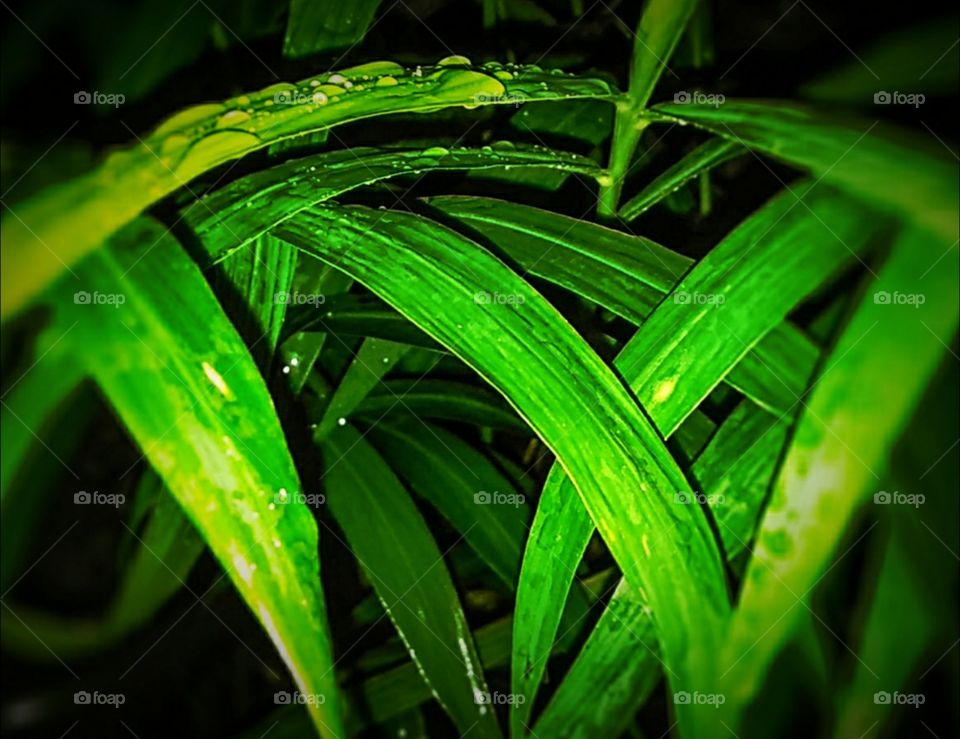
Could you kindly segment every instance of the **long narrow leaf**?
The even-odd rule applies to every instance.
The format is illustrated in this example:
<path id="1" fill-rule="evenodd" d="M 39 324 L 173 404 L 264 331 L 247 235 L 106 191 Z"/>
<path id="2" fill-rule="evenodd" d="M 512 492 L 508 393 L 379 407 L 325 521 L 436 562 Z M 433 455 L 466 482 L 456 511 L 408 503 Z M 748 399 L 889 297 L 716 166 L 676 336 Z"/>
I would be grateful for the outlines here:
<path id="1" fill-rule="evenodd" d="M 727 724 L 736 732 L 743 706 L 757 692 L 767 668 L 790 634 L 800 605 L 817 582 L 853 514 L 872 486 L 879 482 L 878 467 L 901 430 L 958 326 L 958 298 L 956 286 L 958 250 L 921 230 L 908 228 L 900 235 L 890 257 L 868 289 L 833 350 L 808 402 L 785 460 L 760 532 L 729 639 L 716 661 L 716 673 L 724 682 L 727 701 L 720 711 Z M 915 297 L 907 302 L 895 298 L 903 295 Z"/>
<path id="2" fill-rule="evenodd" d="M 462 735 L 469 731 L 483 737 L 500 736 L 494 715 L 485 703 L 486 685 L 469 629 L 441 551 L 405 489 L 373 447 L 349 424 L 330 436 L 323 444 L 327 501 L 346 538 L 434 696 L 448 712 Z"/>
<path id="3" fill-rule="evenodd" d="M 656 612 L 662 647 L 680 685 L 688 684 L 718 637 L 728 605 L 716 544 L 699 509 L 676 505 L 662 491 L 685 489 L 687 483 L 658 436 L 611 372 L 539 294 L 486 251 L 453 232 L 405 214 L 382 215 L 361 207 L 333 210 L 316 209 L 299 215 L 278 228 L 278 235 L 338 265 L 396 307 L 475 369 L 515 405 L 562 461 L 584 503 L 627 576 L 645 590 Z M 486 290 L 514 296 L 510 303 L 477 301 L 475 295 Z M 634 521 L 636 534 L 624 535 L 621 521 Z"/>
<path id="4" fill-rule="evenodd" d="M 90 372 L 148 459 L 214 552 L 239 592 L 264 627 L 303 693 L 324 696 L 308 705 L 318 732 L 323 736 L 342 735 L 323 598 L 319 588 L 316 526 L 303 503 L 274 506 L 275 496 L 299 491 L 299 482 L 266 387 L 247 350 L 222 311 L 198 269 L 169 234 L 150 221 L 138 220 L 113 239 L 109 247 L 86 260 L 79 275 L 85 291 L 76 298 L 69 284 L 51 294 L 61 325 L 77 322 L 70 339 L 79 348 L 97 347 L 97 351 L 78 351 L 78 361 Z"/>
<path id="5" fill-rule="evenodd" d="M 900 131 L 887 132 L 874 121 L 844 121 L 794 104 L 760 101 L 728 101 L 719 106 L 691 104 L 661 104 L 654 109 L 682 121 L 694 123 L 730 140 L 808 170 L 825 181 L 930 229 L 949 242 L 956 241 L 959 227 L 957 216 L 958 188 L 957 165 L 919 145 L 917 141 Z"/>
<path id="6" fill-rule="evenodd" d="M 473 107 L 530 101 L 575 98 L 611 98 L 611 88 L 602 80 L 546 73 L 538 68 L 491 63 L 474 68 L 462 57 L 449 57 L 430 67 L 409 69 L 392 62 L 376 62 L 309 78 L 296 84 L 280 83 L 224 101 L 193 106 L 171 117 L 130 148 L 112 154 L 93 172 L 45 191 L 5 213 L 2 223 L 2 272 L 19 276 L 3 285 L 2 317 L 17 311 L 68 268 L 151 205 L 212 168 L 280 141 L 353 121 L 395 113 L 425 113 L 451 107 Z"/>

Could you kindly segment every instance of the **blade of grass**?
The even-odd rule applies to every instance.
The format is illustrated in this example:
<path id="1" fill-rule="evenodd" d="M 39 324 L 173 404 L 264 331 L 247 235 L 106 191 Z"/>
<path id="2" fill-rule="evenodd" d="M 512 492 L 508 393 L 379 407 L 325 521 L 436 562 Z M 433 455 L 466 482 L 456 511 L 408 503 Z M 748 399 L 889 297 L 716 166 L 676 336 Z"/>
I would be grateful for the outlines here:
<path id="1" fill-rule="evenodd" d="M 593 161 L 575 154 L 544 149 L 501 144 L 480 148 L 455 147 L 450 149 L 439 147 L 404 149 L 378 149 L 361 147 L 315 155 L 292 161 L 241 178 L 211 193 L 182 211 L 184 218 L 198 236 L 212 261 L 218 261 L 296 213 L 355 189 L 405 175 L 417 175 L 434 171 L 553 168 L 565 172 L 596 176 L 600 170 Z"/>
<path id="2" fill-rule="evenodd" d="M 486 251 L 456 233 L 411 215 L 350 207 L 333 210 L 315 209 L 287 221 L 277 230 L 278 235 L 345 270 L 397 308 L 481 374 L 517 408 L 563 463 L 584 503 L 629 578 L 645 589 L 658 615 L 659 635 L 667 663 L 673 668 L 677 685 L 686 685 L 698 671 L 697 665 L 714 648 L 729 605 L 715 542 L 700 511 L 670 503 L 662 491 L 686 489 L 686 481 L 659 437 L 612 373 L 539 294 Z M 475 301 L 476 293 L 495 291 L 514 296 L 510 303 Z M 622 521 L 634 521 L 633 529 L 644 535 L 624 535 Z M 563 405 L 553 402 L 556 397 L 568 399 Z"/>
<path id="3" fill-rule="evenodd" d="M 477 426 L 524 431 L 528 427 L 499 397 L 485 389 L 465 383 L 430 378 L 415 380 L 397 378 L 384 381 L 384 392 L 371 392 L 357 407 L 356 417 L 372 424 L 386 416 L 393 410 L 406 410 L 418 417 L 466 423 Z M 403 398 L 402 406 L 398 407 L 397 397 Z"/>
<path id="4" fill-rule="evenodd" d="M 36 195 L 4 214 L 0 231 L 3 242 L 2 273 L 17 276 L 17 281 L 6 280 L 0 305 L 4 319 L 21 309 L 52 281 L 148 207 L 210 169 L 280 141 L 357 120 L 395 113 L 427 113 L 451 107 L 473 107 L 529 101 L 576 98 L 610 98 L 613 93 L 605 81 L 550 73 L 534 68 L 490 64 L 472 69 L 457 57 L 440 61 L 437 66 L 409 69 L 392 62 L 376 62 L 306 79 L 296 84 L 281 83 L 225 101 L 192 106 L 171 117 L 132 147 L 111 154 L 96 170 Z"/>
<path id="5" fill-rule="evenodd" d="M 829 189 L 802 184 L 780 194 L 737 227 L 682 279 L 670 296 L 647 319 L 620 354 L 617 367 L 636 389 L 641 404 L 658 422 L 668 437 L 682 420 L 711 392 L 725 374 L 765 335 L 784 320 L 789 312 L 817 287 L 861 253 L 882 224 L 855 201 Z M 670 410 L 664 414 L 658 409 L 666 404 Z M 686 397 L 681 402 L 673 397 L 676 393 Z"/>
<path id="6" fill-rule="evenodd" d="M 830 184 L 931 230 L 949 243 L 957 240 L 959 227 L 957 216 L 958 188 L 957 165 L 919 142 L 915 136 L 898 129 L 877 126 L 876 122 L 840 119 L 800 106 L 779 102 L 753 101 L 728 101 L 718 106 L 691 104 L 662 104 L 655 107 L 656 112 L 669 115 L 673 119 L 695 124 L 721 136 L 811 172 Z"/>
<path id="7" fill-rule="evenodd" d="M 484 737 L 500 737 L 495 717 L 484 702 L 487 689 L 471 634 L 441 552 L 408 493 L 375 449 L 353 427 L 345 426 L 329 436 L 322 444 L 328 505 L 427 685 L 461 732 Z"/>
<path id="8" fill-rule="evenodd" d="M 455 435 L 438 426 L 427 425 L 407 412 L 378 423 L 370 428 L 369 438 L 393 470 L 408 483 L 411 490 L 426 500 L 443 515 L 511 591 L 515 588 L 530 511 L 522 494 L 516 491 L 512 483 L 481 453 Z"/>
<path id="9" fill-rule="evenodd" d="M 50 294 L 60 325 L 77 323 L 69 338 L 78 355 L 148 459 L 202 535 L 242 597 L 265 628 L 302 692 L 326 697 L 307 706 L 320 736 L 342 735 L 323 597 L 319 587 L 316 526 L 305 505 L 295 504 L 276 511 L 271 502 L 280 491 L 299 491 L 299 482 L 266 386 L 245 346 L 225 316 L 198 269 L 174 239 L 152 222 L 142 218 L 117 235 L 108 247 L 87 259 L 78 274 L 88 298 L 76 299 L 69 284 Z"/>
<path id="10" fill-rule="evenodd" d="M 708 140 L 687 154 L 650 182 L 647 186 L 620 208 L 618 216 L 626 222 L 634 220 L 644 212 L 696 177 L 733 158 L 745 153 L 745 149 L 737 143 L 720 137 L 716 137 Z"/>
<path id="11" fill-rule="evenodd" d="M 878 480 L 877 470 L 902 429 L 957 327 L 958 299 L 956 287 L 957 250 L 917 228 L 907 228 L 899 235 L 891 255 L 861 300 L 834 347 L 808 401 L 773 492 L 746 577 L 729 638 L 716 660 L 716 676 L 722 680 L 728 701 L 716 713 L 736 732 L 745 703 L 755 694 L 773 658 L 790 635 L 798 607 L 818 582 L 858 506 Z M 924 303 L 896 303 L 896 295 L 924 296 Z"/>
<path id="12" fill-rule="evenodd" d="M 376 13 L 381 0 L 356 0 L 346 3 L 335 0 L 290 0 L 288 18 L 283 49 L 284 56 L 290 58 L 300 58 L 351 47 L 362 40 Z"/>
<path id="13" fill-rule="evenodd" d="M 532 736 L 565 736 L 574 737 L 615 736 L 623 733 L 626 724 L 646 701 L 661 679 L 661 663 L 651 611 L 645 598 L 622 579 L 579 655 L 533 728 Z M 715 515 L 729 561 L 744 551 L 761 514 L 764 497 L 776 469 L 777 457 L 786 440 L 788 425 L 746 400 L 738 406 L 694 464 L 693 473 L 700 487 L 689 503 L 708 502 Z M 584 701 L 581 696 L 594 695 L 594 700 Z"/>
<path id="14" fill-rule="evenodd" d="M 325 438 L 339 425 L 343 425 L 345 420 L 372 390 L 380 385 L 382 377 L 412 348 L 408 345 L 372 338 L 367 338 L 362 343 L 333 394 L 318 423 L 314 436 L 318 440 Z"/>
<path id="15" fill-rule="evenodd" d="M 790 192 L 777 196 L 749 217 L 686 275 L 673 292 L 688 299 L 663 301 L 613 361 L 665 438 L 670 436 L 758 339 L 783 320 L 787 313 L 850 255 L 841 237 L 861 246 L 869 234 L 854 210 L 837 195 L 823 191 L 810 199 L 811 212 L 792 208 L 796 199 Z M 528 696 L 528 703 L 514 711 L 515 731 L 526 721 L 532 697 L 537 691 L 558 623 L 555 604 L 562 603 L 593 529 L 584 509 L 556 499 L 569 499 L 568 484 L 561 475 L 551 473 L 544 488 L 522 566 L 517 600 L 513 671 L 514 691 Z M 724 296 L 724 301 L 699 302 L 698 295 L 707 297 Z M 539 510 L 550 511 L 550 520 L 541 520 Z M 673 488 L 675 494 L 688 489 Z"/>
<path id="16" fill-rule="evenodd" d="M 628 92 L 617 101 L 614 132 L 607 171 L 608 181 L 601 185 L 598 213 L 611 216 L 617 212 L 620 194 L 634 154 L 642 134 L 650 121 L 639 114 L 646 106 L 661 75 L 667 67 L 667 63 L 683 33 L 696 5 L 696 0 L 651 0 L 645 4 L 635 36 L 632 55 Z"/>
<path id="17" fill-rule="evenodd" d="M 429 204 L 480 233 L 524 271 L 568 289 L 606 308 L 637 325 L 641 324 L 653 309 L 691 267 L 692 260 L 644 238 L 537 208 L 495 199 L 461 196 L 442 196 L 426 199 Z M 813 368 L 810 343 L 787 323 L 772 331 L 747 353 L 731 372 L 729 382 L 761 405 L 784 411 L 791 406 Z"/>

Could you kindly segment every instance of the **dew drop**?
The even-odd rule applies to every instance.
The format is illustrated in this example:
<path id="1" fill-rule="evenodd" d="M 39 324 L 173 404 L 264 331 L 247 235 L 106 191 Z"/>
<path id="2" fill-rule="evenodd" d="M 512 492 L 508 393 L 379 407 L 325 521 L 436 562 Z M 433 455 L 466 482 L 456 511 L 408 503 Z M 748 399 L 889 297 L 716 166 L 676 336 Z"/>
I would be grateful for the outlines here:
<path id="1" fill-rule="evenodd" d="M 471 60 L 467 57 L 460 55 L 451 55 L 442 59 L 437 62 L 436 66 L 471 66 L 472 64 Z"/>

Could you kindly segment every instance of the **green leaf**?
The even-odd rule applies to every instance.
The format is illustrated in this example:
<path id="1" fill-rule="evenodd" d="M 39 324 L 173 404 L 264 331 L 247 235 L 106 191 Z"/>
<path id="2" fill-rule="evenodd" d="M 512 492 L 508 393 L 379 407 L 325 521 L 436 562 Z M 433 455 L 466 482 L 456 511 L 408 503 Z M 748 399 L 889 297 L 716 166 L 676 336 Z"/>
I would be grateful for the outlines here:
<path id="1" fill-rule="evenodd" d="M 290 10 L 284 40 L 283 55 L 290 58 L 298 58 L 351 47 L 362 40 L 376 13 L 381 0 L 352 0 L 346 3 L 335 0 L 290 0 Z"/>
<path id="2" fill-rule="evenodd" d="M 645 4 L 634 38 L 629 85 L 627 95 L 617 103 L 614 135 L 608 165 L 608 180 L 601 188 L 598 210 L 601 214 L 612 215 L 617 212 L 620 194 L 634 154 L 648 120 L 639 114 L 645 108 L 664 69 L 669 69 L 667 63 L 681 37 L 698 0 L 651 0 Z"/>
<path id="3" fill-rule="evenodd" d="M 877 104 L 874 96 L 881 92 L 908 91 L 912 94 L 939 95 L 950 96 L 957 87 L 960 56 L 956 42 L 956 15 L 901 27 L 858 50 L 858 54 L 801 86 L 800 92 L 803 96 L 846 106 L 867 107 Z"/>
<path id="4" fill-rule="evenodd" d="M 44 191 L 5 214 L 0 232 L 3 242 L 2 271 L 19 279 L 5 282 L 1 306 L 3 319 L 21 309 L 54 279 L 147 208 L 210 169 L 282 140 L 371 117 L 397 113 L 427 113 L 451 107 L 473 107 L 529 101 L 580 98 L 610 98 L 613 94 L 608 84 L 598 79 L 552 74 L 535 68 L 491 63 L 475 68 L 466 66 L 463 57 L 450 57 L 431 67 L 407 69 L 393 62 L 375 62 L 304 80 L 296 84 L 280 83 L 218 103 L 208 103 L 188 108 L 171 117 L 132 147 L 112 153 L 95 171 Z"/>
<path id="5" fill-rule="evenodd" d="M 483 737 L 500 736 L 496 720 L 483 701 L 487 689 L 472 637 L 443 557 L 423 519 L 400 482 L 373 447 L 351 426 L 340 428 L 323 443 L 327 502 L 348 542 L 432 693 L 451 717 L 462 735 L 469 731 Z"/>
<path id="6" fill-rule="evenodd" d="M 111 240 L 110 247 L 89 257 L 78 274 L 87 299 L 75 300 L 72 289 L 58 288 L 50 295 L 61 325 L 77 324 L 69 336 L 79 362 L 91 374 L 150 463 L 193 522 L 254 614 L 261 622 L 303 693 L 325 695 L 325 702 L 307 706 L 320 736 L 342 735 L 323 598 L 319 586 L 316 526 L 303 503 L 274 506 L 275 496 L 299 490 L 299 482 L 266 386 L 247 350 L 219 306 L 200 272 L 174 239 L 152 222 L 141 218 Z"/>
<path id="7" fill-rule="evenodd" d="M 553 651 L 563 608 L 575 578 L 577 568 L 595 530 L 595 526 L 561 465 L 553 464 L 544 485 L 524 552 L 517 591 L 511 663 L 511 692 L 525 697 L 524 702 L 513 707 L 510 713 L 510 737 L 520 737 L 528 733 L 531 711 L 550 656 Z"/>
<path id="8" fill-rule="evenodd" d="M 742 223 L 688 273 L 664 302 L 649 316 L 618 357 L 618 368 L 637 391 L 638 399 L 668 437 L 682 420 L 703 400 L 725 375 L 763 336 L 776 327 L 801 300 L 863 250 L 881 224 L 854 201 L 828 189 L 803 184 L 780 194 Z"/>
<path id="9" fill-rule="evenodd" d="M 372 338 L 364 340 L 359 350 L 357 351 L 318 422 L 314 435 L 314 440 L 319 441 L 326 437 L 339 425 L 343 425 L 344 421 L 372 390 L 381 384 L 381 378 L 412 348 L 408 345 Z"/>
<path id="10" fill-rule="evenodd" d="M 648 602 L 622 579 L 579 655 L 533 728 L 532 736 L 566 736 L 575 737 L 614 736 L 624 732 L 626 724 L 647 699 L 661 678 L 661 664 L 654 625 Z M 699 485 L 696 495 L 711 506 L 725 544 L 728 560 L 744 551 L 762 511 L 762 502 L 776 468 L 777 457 L 786 439 L 788 424 L 778 420 L 749 402 L 743 402 L 735 410 L 694 465 L 693 472 Z M 583 695 L 594 695 L 594 700 L 584 701 Z"/>
<path id="11" fill-rule="evenodd" d="M 385 392 L 371 392 L 357 407 L 356 416 L 373 424 L 395 409 L 408 411 L 419 417 L 465 423 L 485 427 L 523 431 L 527 429 L 526 424 L 497 396 L 486 389 L 465 383 L 446 380 L 423 379 L 413 380 L 398 378 L 384 381 Z M 397 397 L 403 398 L 403 405 L 398 407 Z"/>
<path id="12" fill-rule="evenodd" d="M 796 197 L 791 191 L 777 196 L 747 219 L 688 273 L 668 299 L 660 304 L 616 358 L 614 365 L 633 390 L 663 436 L 670 437 L 752 345 L 783 320 L 787 313 L 828 275 L 851 256 L 843 237 L 860 247 L 870 234 L 850 202 L 823 190 L 810 198 L 809 210 L 796 208 Z M 555 604 L 563 602 L 576 567 L 593 531 L 583 510 L 554 499 L 569 497 L 562 476 L 551 474 L 545 485 L 524 560 L 518 592 L 516 622 L 521 630 L 514 636 L 514 691 L 532 697 L 541 678 L 557 624 Z M 528 703 L 514 711 L 516 732 L 529 711 Z M 550 521 L 540 519 L 540 510 L 550 511 Z M 674 486 L 674 494 L 688 489 Z M 806 185 L 798 192 L 808 194 Z"/>
<path id="13" fill-rule="evenodd" d="M 745 152 L 741 145 L 717 136 L 708 140 L 687 154 L 654 179 L 639 193 L 621 207 L 618 216 L 628 223 L 699 175 Z"/>
<path id="14" fill-rule="evenodd" d="M 5 504 L 14 478 L 23 468 L 24 461 L 37 444 L 48 448 L 43 452 L 58 464 L 62 464 L 42 439 L 43 428 L 58 417 L 58 412 L 80 385 L 83 378 L 82 368 L 68 353 L 66 339 L 75 326 L 68 325 L 42 332 L 36 350 L 36 357 L 29 366 L 20 370 L 5 390 L 0 401 L 2 405 L 2 452 L 0 466 L 0 500 Z"/>
<path id="15" fill-rule="evenodd" d="M 613 109 L 609 104 L 601 101 L 560 101 L 525 107 L 512 117 L 510 122 L 518 131 L 532 135 L 539 141 L 541 136 L 552 136 L 584 142 L 593 146 L 598 146 L 610 135 L 613 122 Z"/>
<path id="16" fill-rule="evenodd" d="M 801 331 L 796 329 L 788 322 L 784 322 L 766 334 L 730 372 L 725 379 L 728 384 L 768 411 L 779 416 L 789 412 L 807 387 L 820 356 L 820 348 Z"/>
<path id="17" fill-rule="evenodd" d="M 924 585 L 925 573 L 919 566 L 909 539 L 898 526 L 889 532 L 883 532 L 870 557 L 879 562 L 879 569 L 864 587 L 870 597 L 861 639 L 857 645 L 857 661 L 852 678 L 838 701 L 839 707 L 836 736 L 852 736 L 861 735 L 879 722 L 888 722 L 893 705 L 875 700 L 876 693 L 904 692 L 923 655 L 927 652 L 937 636 L 938 596 L 943 593 L 932 594 Z M 932 570 L 943 569 L 940 562 Z M 944 589 L 951 586 L 942 582 Z"/>
<path id="18" fill-rule="evenodd" d="M 719 106 L 691 104 L 660 104 L 653 109 L 676 120 L 693 123 L 721 136 L 809 171 L 824 181 L 931 230 L 944 240 L 956 241 L 958 232 L 957 206 L 958 198 L 957 165 L 936 153 L 930 153 L 911 135 L 895 129 L 877 129 L 877 122 L 841 120 L 806 108 L 786 103 L 755 101 L 728 101 Z"/>
<path id="19" fill-rule="evenodd" d="M 394 471 L 405 480 L 413 491 L 425 499 L 443 515 L 511 591 L 515 588 L 529 514 L 524 495 L 517 492 L 512 483 L 482 454 L 456 436 L 438 426 L 429 425 L 408 413 L 378 423 L 370 428 L 368 437 Z"/>
<path id="20" fill-rule="evenodd" d="M 958 250 L 914 227 L 903 230 L 890 256 L 868 288 L 829 356 L 805 407 L 767 509 L 728 640 L 716 660 L 715 677 L 722 680 L 727 699 L 719 713 L 735 732 L 744 706 L 757 691 L 771 663 L 791 633 L 798 609 L 827 567 L 831 555 L 844 556 L 837 548 L 850 520 L 866 496 L 879 482 L 880 466 L 907 420 L 957 328 L 958 300 L 956 285 Z M 913 297 L 900 303 L 898 296 Z"/>
<path id="21" fill-rule="evenodd" d="M 458 196 L 443 196 L 426 199 L 430 205 L 459 220 L 487 238 L 508 258 L 525 271 L 568 289 L 639 325 L 690 268 L 692 260 L 644 238 L 537 208 L 494 199 Z M 741 359 L 728 378 L 732 385 L 763 406 L 782 413 L 794 403 L 813 367 L 817 351 L 802 334 L 788 324 L 783 324 L 768 334 Z M 779 215 L 775 214 L 765 222 L 758 224 L 758 231 L 773 223 Z"/>
<path id="22" fill-rule="evenodd" d="M 677 685 L 689 684 L 701 661 L 715 647 L 728 605 L 716 544 L 700 510 L 675 505 L 661 491 L 686 489 L 686 481 L 661 440 L 618 380 L 553 308 L 526 283 L 486 251 L 456 233 L 419 218 L 401 213 L 382 214 L 360 206 L 331 210 L 318 208 L 298 215 L 277 228 L 277 235 L 339 266 L 391 304 L 480 373 L 514 405 L 562 462 L 589 512 L 627 576 L 645 590 L 658 615 L 659 633 L 666 661 L 675 671 Z M 510 302 L 476 300 L 477 293 L 496 291 L 514 297 Z M 630 521 L 639 535 L 624 535 L 622 521 Z"/>
<path id="23" fill-rule="evenodd" d="M 368 294 L 347 293 L 335 296 L 317 305 L 304 305 L 291 310 L 285 326 L 285 337 L 302 332 L 321 331 L 328 334 L 351 337 L 370 337 L 442 352 L 443 348 L 416 326 L 412 324 L 394 309 L 377 298 Z"/>
<path id="24" fill-rule="evenodd" d="M 198 236 L 212 261 L 218 261 L 296 213 L 355 189 L 400 176 L 434 171 L 502 169 L 507 167 L 529 169 L 548 167 L 562 172 L 595 175 L 599 172 L 595 162 L 575 154 L 514 145 L 501 142 L 484 148 L 455 147 L 450 149 L 438 147 L 407 149 L 378 149 L 361 147 L 309 156 L 248 175 L 202 198 L 183 211 L 184 218 Z"/>
<path id="25" fill-rule="evenodd" d="M 638 324 L 689 268 L 691 260 L 650 240 L 538 208 L 496 199 L 465 196 L 440 196 L 426 199 L 428 204 L 466 224 L 494 243 L 507 257 L 525 271 L 571 290 Z"/>
<path id="26" fill-rule="evenodd" d="M 221 303 L 265 374 L 269 374 L 269 370 L 282 330 L 297 260 L 297 251 L 288 244 L 266 234 L 257 238 L 245 249 L 232 255 L 221 264 L 214 285 L 221 298 Z"/>
<path id="27" fill-rule="evenodd" d="M 312 372 L 323 348 L 327 334 L 323 333 L 310 334 L 306 333 L 295 333 L 291 336 L 281 333 L 280 354 L 284 362 L 280 370 L 285 377 L 285 383 L 295 396 L 299 396 Z M 324 304 L 332 296 L 340 296 L 350 289 L 353 281 L 337 269 L 328 265 L 317 263 L 313 260 L 308 260 L 305 264 L 299 262 L 292 289 L 294 294 L 304 296 L 313 296 L 317 300 L 322 299 Z M 284 316 L 284 328 L 290 323 L 291 311 L 287 310 Z M 287 303 L 293 299 L 288 294 Z M 322 269 L 313 269 L 318 266 Z"/>

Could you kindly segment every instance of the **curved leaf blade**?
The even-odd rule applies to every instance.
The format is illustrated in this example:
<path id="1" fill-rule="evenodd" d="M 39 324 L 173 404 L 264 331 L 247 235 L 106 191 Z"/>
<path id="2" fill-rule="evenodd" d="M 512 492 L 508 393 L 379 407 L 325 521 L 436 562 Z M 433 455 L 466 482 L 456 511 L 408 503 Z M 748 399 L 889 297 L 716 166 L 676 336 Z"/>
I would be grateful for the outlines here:
<path id="1" fill-rule="evenodd" d="M 514 405 L 558 456 L 625 573 L 647 592 L 656 612 L 666 661 L 674 667 L 678 685 L 688 684 L 717 639 L 729 605 L 715 541 L 700 510 L 674 505 L 663 492 L 686 489 L 684 477 L 652 427 L 610 371 L 539 294 L 486 251 L 453 232 L 413 216 L 396 213 L 384 215 L 359 206 L 332 210 L 314 209 L 284 223 L 277 231 L 278 235 L 349 272 L 477 370 Z M 494 291 L 516 296 L 512 303 L 475 301 L 476 293 Z M 631 521 L 642 535 L 624 536 L 621 521 Z M 552 401 L 558 396 L 570 400 L 560 406 Z"/>
<path id="2" fill-rule="evenodd" d="M 280 83 L 221 102 L 199 104 L 175 114 L 130 148 L 113 153 L 95 171 L 46 190 L 4 215 L 0 232 L 3 242 L 2 273 L 17 275 L 17 280 L 5 282 L 0 310 L 5 318 L 21 308 L 59 275 L 101 244 L 105 239 L 161 198 L 187 185 L 193 178 L 213 168 L 280 141 L 367 118 L 398 113 L 427 113 L 451 107 L 473 107 L 530 101 L 577 98 L 612 98 L 613 92 L 604 80 L 546 73 L 538 68 L 493 63 L 471 68 L 462 57 L 454 57 L 432 66 L 409 69 L 392 62 L 375 62 L 305 79 L 295 84 Z"/>
<path id="3" fill-rule="evenodd" d="M 177 242 L 156 224 L 141 218 L 112 238 L 109 247 L 89 257 L 78 273 L 89 295 L 114 296 L 108 303 L 78 298 L 62 289 L 51 295 L 59 324 L 77 322 L 69 337 L 85 369 L 92 375 L 145 455 L 213 551 L 237 589 L 269 635 L 302 693 L 324 695 L 326 700 L 307 706 L 320 736 L 343 735 L 323 598 L 319 585 L 316 525 L 303 503 L 274 507 L 275 494 L 299 490 L 299 481 L 269 395 L 257 367 L 199 271 Z M 143 252 L 144 246 L 156 243 L 158 248 Z"/>
<path id="4" fill-rule="evenodd" d="M 344 425 L 323 442 L 327 502 L 379 598 L 436 699 L 450 715 L 462 735 L 469 731 L 483 737 L 500 736 L 494 715 L 485 703 L 486 684 L 470 631 L 440 549 L 407 492 L 375 449 L 354 428 Z"/>
<path id="5" fill-rule="evenodd" d="M 860 121 L 854 125 L 797 105 L 776 102 L 727 100 L 722 106 L 679 104 L 660 104 L 653 109 L 675 119 L 696 124 L 718 135 L 810 171 L 828 183 L 929 229 L 945 240 L 955 241 L 958 236 L 957 204 L 959 195 L 956 165 L 917 146 L 917 142 L 902 132 L 894 131 L 889 135 L 875 131 L 876 123 Z"/>

